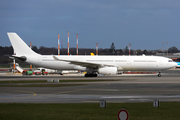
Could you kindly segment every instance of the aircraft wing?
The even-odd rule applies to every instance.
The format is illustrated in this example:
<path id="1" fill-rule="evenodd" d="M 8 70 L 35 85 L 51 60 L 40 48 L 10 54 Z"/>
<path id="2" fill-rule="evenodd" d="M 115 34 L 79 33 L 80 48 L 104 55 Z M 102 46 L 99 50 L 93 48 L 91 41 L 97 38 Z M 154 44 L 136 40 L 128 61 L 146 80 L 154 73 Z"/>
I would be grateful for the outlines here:
<path id="1" fill-rule="evenodd" d="M 92 68 L 98 68 L 106 66 L 110 67 L 114 67 L 114 65 L 110 65 L 102 64 L 87 62 L 79 61 L 68 60 L 60 59 L 55 56 L 52 57 L 56 60 L 68 62 L 71 64 L 78 65 L 85 67 Z"/>

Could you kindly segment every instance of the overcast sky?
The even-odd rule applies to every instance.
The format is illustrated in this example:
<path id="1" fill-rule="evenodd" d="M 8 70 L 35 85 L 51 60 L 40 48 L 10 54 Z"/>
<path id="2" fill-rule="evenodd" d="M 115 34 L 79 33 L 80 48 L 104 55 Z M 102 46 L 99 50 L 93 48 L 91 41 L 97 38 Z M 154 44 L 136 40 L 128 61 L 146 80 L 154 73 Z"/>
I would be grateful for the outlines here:
<path id="1" fill-rule="evenodd" d="M 95 48 L 97 43 L 99 44 L 99 48 L 110 48 L 113 41 L 116 49 L 124 49 L 131 42 L 131 49 L 145 49 L 150 50 L 159 49 L 163 49 L 163 41 L 164 43 L 164 49 L 168 48 L 166 42 L 168 42 L 168 47 L 176 46 L 180 50 L 180 0 L 0 0 L 0 46 L 11 46 L 10 42 L 7 35 L 7 32 L 16 32 L 29 46 L 30 42 L 37 47 L 43 46 L 48 47 L 57 47 L 58 34 L 60 34 L 60 40 L 63 41 L 63 48 L 67 48 L 67 32 L 70 31 L 70 47 L 76 47 L 76 34 L 79 34 L 79 48 Z"/>

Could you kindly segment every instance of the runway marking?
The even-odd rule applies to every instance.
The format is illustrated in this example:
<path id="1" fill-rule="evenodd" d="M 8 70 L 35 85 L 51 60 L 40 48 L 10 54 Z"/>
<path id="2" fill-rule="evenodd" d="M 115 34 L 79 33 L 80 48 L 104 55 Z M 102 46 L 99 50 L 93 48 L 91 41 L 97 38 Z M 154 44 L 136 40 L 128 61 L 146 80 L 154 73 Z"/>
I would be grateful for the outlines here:
<path id="1" fill-rule="evenodd" d="M 24 92 L 29 93 L 34 95 L 30 96 L 18 96 L 11 94 L 13 95 L 2 97 L 4 98 L 0 98 L 1 100 L 5 100 L 11 98 L 9 97 L 13 98 L 11 97 L 16 98 L 30 97 L 35 97 L 37 94 L 33 92 L 27 91 L 13 90 L 8 90 L 6 91 L 11 91 Z"/>
<path id="2" fill-rule="evenodd" d="M 37 94 L 33 92 L 27 91 L 19 91 L 21 92 L 25 92 L 33 94 L 32 98 L 33 97 L 37 95 Z"/>
<path id="3" fill-rule="evenodd" d="M 55 93 L 49 94 L 40 95 L 43 96 L 44 96 L 56 94 L 61 94 L 74 92 L 83 90 L 84 89 L 79 89 L 77 90 L 67 91 Z"/>
<path id="4" fill-rule="evenodd" d="M 32 97 L 36 96 L 37 94 L 33 92 L 29 91 L 25 91 L 15 90 L 7 90 L 10 91 L 15 91 L 20 92 L 24 92 L 29 93 L 34 95 Z M 28 97 L 30 97 L 29 95 Z"/>
<path id="5" fill-rule="evenodd" d="M 83 89 L 79 89 L 77 90 L 67 91 L 55 93 L 53 94 L 60 94 L 73 92 L 80 91 L 84 90 Z"/>

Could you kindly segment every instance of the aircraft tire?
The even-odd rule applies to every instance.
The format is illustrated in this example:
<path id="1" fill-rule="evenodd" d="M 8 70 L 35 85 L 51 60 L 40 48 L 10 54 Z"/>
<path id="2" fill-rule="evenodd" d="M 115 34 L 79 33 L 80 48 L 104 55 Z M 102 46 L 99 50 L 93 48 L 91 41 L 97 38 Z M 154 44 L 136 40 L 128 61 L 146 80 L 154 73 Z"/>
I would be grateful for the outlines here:
<path id="1" fill-rule="evenodd" d="M 94 74 L 90 74 L 89 77 L 94 77 Z"/>
<path id="2" fill-rule="evenodd" d="M 97 74 L 86 74 L 83 76 L 88 77 L 97 77 Z"/>
<path id="3" fill-rule="evenodd" d="M 85 74 L 85 77 L 89 77 L 89 74 Z"/>
<path id="4" fill-rule="evenodd" d="M 158 74 L 158 77 L 161 77 L 161 74 Z"/>
<path id="5" fill-rule="evenodd" d="M 93 77 L 97 77 L 97 74 L 93 74 Z"/>

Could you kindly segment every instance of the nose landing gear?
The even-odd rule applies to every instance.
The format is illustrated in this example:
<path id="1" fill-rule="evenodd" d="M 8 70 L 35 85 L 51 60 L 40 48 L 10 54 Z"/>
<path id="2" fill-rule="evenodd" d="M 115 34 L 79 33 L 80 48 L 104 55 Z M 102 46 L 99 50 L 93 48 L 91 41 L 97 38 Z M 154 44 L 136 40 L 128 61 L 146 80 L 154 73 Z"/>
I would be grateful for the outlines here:
<path id="1" fill-rule="evenodd" d="M 161 71 L 159 71 L 158 77 L 161 77 Z"/>

